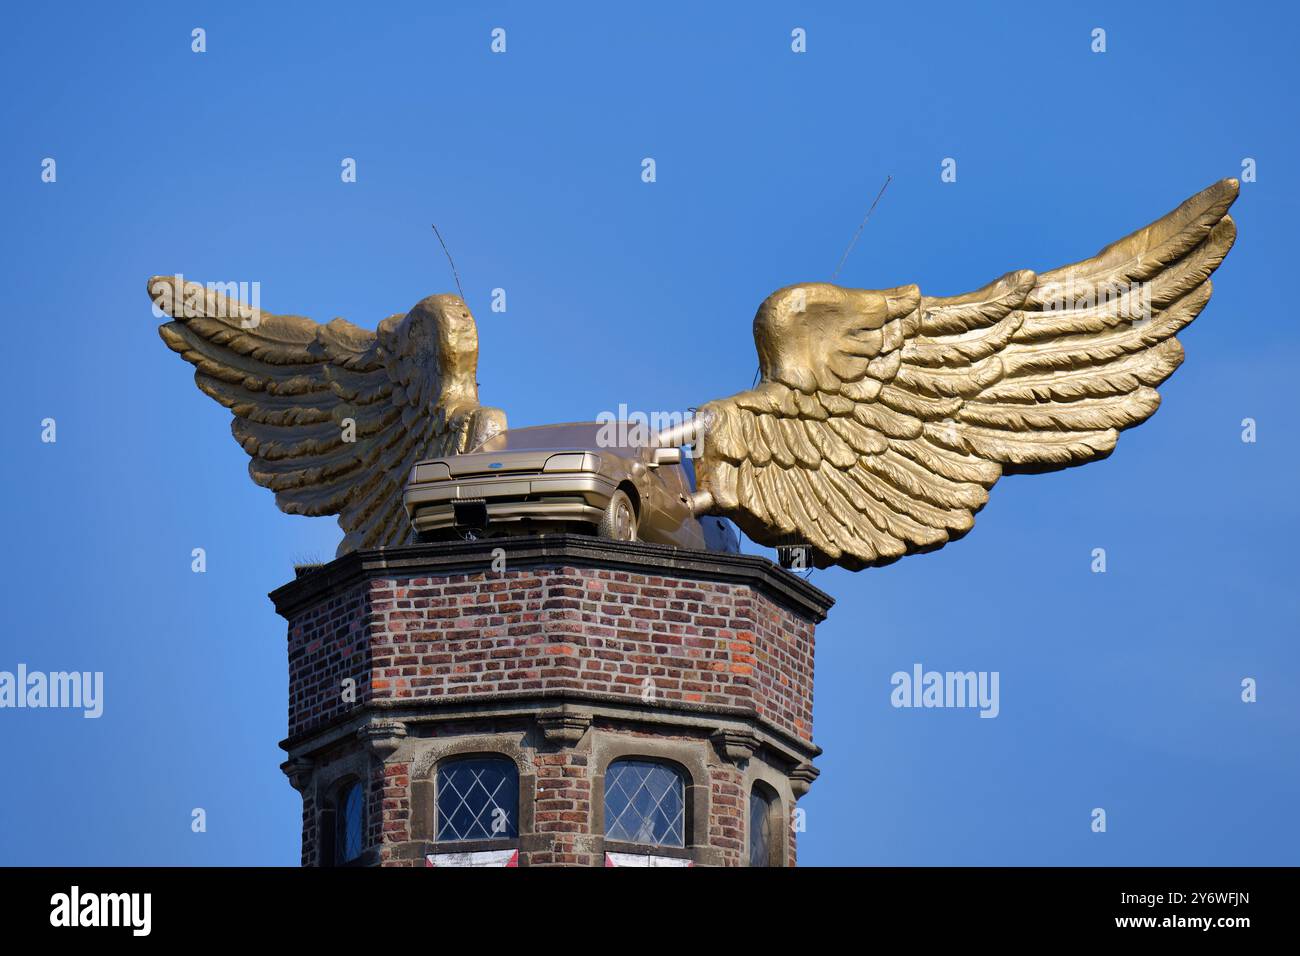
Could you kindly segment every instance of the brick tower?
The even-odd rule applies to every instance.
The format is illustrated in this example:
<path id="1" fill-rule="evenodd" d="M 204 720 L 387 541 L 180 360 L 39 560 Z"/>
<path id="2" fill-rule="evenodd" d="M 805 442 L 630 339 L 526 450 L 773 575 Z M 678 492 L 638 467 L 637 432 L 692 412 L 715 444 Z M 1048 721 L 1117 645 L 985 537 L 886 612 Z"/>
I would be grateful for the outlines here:
<path id="1" fill-rule="evenodd" d="M 790 823 L 794 805 L 816 776 L 812 723 L 814 629 L 833 603 L 827 595 L 762 557 L 694 551 L 560 534 L 356 552 L 308 570 L 270 595 L 288 625 L 289 703 L 286 773 L 303 798 L 303 865 L 726 865 L 795 865 L 795 838 Z"/>

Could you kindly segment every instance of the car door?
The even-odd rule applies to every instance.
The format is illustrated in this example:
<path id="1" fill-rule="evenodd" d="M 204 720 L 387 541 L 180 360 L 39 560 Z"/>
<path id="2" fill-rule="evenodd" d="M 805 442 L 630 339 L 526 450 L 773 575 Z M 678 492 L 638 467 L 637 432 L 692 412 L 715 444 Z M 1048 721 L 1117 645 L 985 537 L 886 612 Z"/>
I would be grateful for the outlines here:
<path id="1" fill-rule="evenodd" d="M 689 471 L 682 465 L 665 465 L 651 469 L 651 500 L 642 509 L 640 538 L 645 541 L 701 550 L 704 546 L 703 533 L 699 523 L 691 513 L 690 496 L 692 492 L 693 466 Z M 683 463 L 690 461 L 685 456 L 689 449 L 683 449 Z"/>

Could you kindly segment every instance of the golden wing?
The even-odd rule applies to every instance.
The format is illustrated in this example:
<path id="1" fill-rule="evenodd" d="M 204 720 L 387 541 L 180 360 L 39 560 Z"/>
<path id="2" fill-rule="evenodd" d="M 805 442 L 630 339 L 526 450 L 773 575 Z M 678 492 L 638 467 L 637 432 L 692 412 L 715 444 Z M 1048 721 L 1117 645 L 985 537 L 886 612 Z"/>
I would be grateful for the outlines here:
<path id="1" fill-rule="evenodd" d="M 1078 263 L 1039 275 L 1027 270 L 1012 272 L 972 294 L 943 298 L 922 296 L 915 285 L 880 291 L 846 289 L 826 284 L 795 285 L 772 294 L 761 306 L 753 324 L 763 380 L 755 389 L 703 406 L 697 508 L 731 517 L 755 540 L 764 544 L 807 543 L 818 567 L 836 563 L 852 569 L 887 564 L 907 554 L 936 549 L 969 531 L 993 484 L 1005 473 L 1049 471 L 1105 457 L 1114 449 L 1119 431 L 1145 421 L 1159 406 L 1158 386 L 1182 363 L 1183 351 L 1174 335 L 1197 316 L 1211 295 L 1210 277 L 1236 238 L 1228 211 L 1239 189 L 1231 178 L 1204 190 L 1161 219 Z"/>
<path id="2" fill-rule="evenodd" d="M 255 482 L 274 491 L 278 506 L 286 513 L 317 516 L 335 514 L 346 534 L 337 551 L 399 545 L 411 534 L 400 496 L 408 474 L 416 460 L 464 452 L 507 427 L 502 411 L 478 405 L 476 375 L 478 345 L 474 321 L 464 301 L 453 295 L 428 296 L 405 315 L 389 316 L 374 333 L 337 318 L 324 325 L 299 316 L 258 313 L 202 284 L 161 276 L 149 280 L 149 293 L 158 309 L 174 319 L 158 329 L 165 343 L 196 367 L 195 382 L 202 391 L 233 412 L 232 434 L 252 459 L 248 471 Z"/>

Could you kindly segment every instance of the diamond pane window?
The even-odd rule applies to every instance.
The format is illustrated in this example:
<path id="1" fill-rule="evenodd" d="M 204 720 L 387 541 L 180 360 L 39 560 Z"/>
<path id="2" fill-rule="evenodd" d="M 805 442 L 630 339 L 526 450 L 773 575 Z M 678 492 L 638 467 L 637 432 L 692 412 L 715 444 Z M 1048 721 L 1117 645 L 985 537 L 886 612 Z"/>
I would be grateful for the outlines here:
<path id="1" fill-rule="evenodd" d="M 757 785 L 751 790 L 749 804 L 749 867 L 766 867 L 771 865 L 771 823 L 774 800 Z"/>
<path id="2" fill-rule="evenodd" d="M 337 831 L 335 841 L 336 863 L 348 863 L 361 855 L 363 842 L 363 816 L 364 796 L 361 782 L 354 782 L 345 789 L 340 800 L 336 820 Z"/>
<path id="3" fill-rule="evenodd" d="M 625 759 L 610 764 L 605 776 L 605 835 L 607 839 L 647 845 L 681 847 L 685 846 L 684 779 L 680 772 L 667 765 L 647 760 Z"/>
<path id="4" fill-rule="evenodd" d="M 439 767 L 437 779 L 437 841 L 458 841 L 514 838 L 518 836 L 518 778 L 516 765 L 509 758 L 475 757 L 444 761 Z"/>

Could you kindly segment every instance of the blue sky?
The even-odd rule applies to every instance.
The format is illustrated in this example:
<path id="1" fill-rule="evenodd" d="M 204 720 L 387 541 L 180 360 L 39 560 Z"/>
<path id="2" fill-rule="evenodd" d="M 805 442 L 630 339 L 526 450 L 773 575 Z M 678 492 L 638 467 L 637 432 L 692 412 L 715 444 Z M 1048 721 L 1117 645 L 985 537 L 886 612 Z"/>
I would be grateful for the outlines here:
<path id="1" fill-rule="evenodd" d="M 1002 480 L 969 537 L 942 551 L 864 573 L 816 572 L 811 580 L 839 600 L 817 637 L 815 737 L 825 749 L 799 846 L 803 864 L 1298 864 L 1300 670 L 1293 542 L 1297 535 L 1296 321 L 1292 313 L 1297 196 L 1295 10 L 1264 3 L 1241 14 L 1214 4 L 791 5 L 279 4 L 8 5 L 3 15 L 0 259 L 7 264 L 8 390 L 2 477 L 7 534 L 0 668 L 103 670 L 106 713 L 0 710 L 2 863 L 297 863 L 300 801 L 278 769 L 285 726 L 284 625 L 264 595 L 290 577 L 293 561 L 331 556 L 340 534 L 333 520 L 286 517 L 248 478 L 225 411 L 194 389 L 190 369 L 162 345 L 143 290 L 150 274 L 261 282 L 262 308 L 367 325 L 454 285 L 429 224 L 446 236 L 481 330 L 480 395 L 522 425 L 590 418 L 607 409 L 680 410 L 749 386 L 756 363 L 750 328 L 757 303 L 780 285 L 828 278 L 886 174 L 895 177 L 838 280 L 874 289 L 915 281 L 929 294 L 963 293 L 1015 267 L 1044 270 L 1085 257 L 1255 158 L 1258 171 L 1233 210 L 1241 232 L 1202 317 L 1181 335 L 1188 361 L 1162 389 L 1164 407 L 1104 462 L 1059 474 Z M 1001 714 L 891 708 L 889 675 L 919 662 L 928 669 L 999 671 Z M 1240 701 L 1242 677 L 1258 680 L 1258 703 Z M 192 548 L 206 548 L 208 573 L 190 572 Z M 489 52 L 492 28 L 507 30 L 507 53 Z M 357 159 L 358 182 L 340 182 L 342 158 Z M 190 52 L 192 28 L 207 29 L 207 53 Z M 1090 832 L 1092 808 L 1107 809 L 1107 833 Z M 207 810 L 208 833 L 191 833 L 192 808 Z M 508 312 L 489 311 L 495 287 L 507 289 Z M 958 160 L 956 183 L 939 181 L 945 157 Z M 641 182 L 642 158 L 656 159 L 657 183 Z M 807 30 L 807 53 L 790 51 L 793 28 Z M 45 417 L 57 419 L 57 443 L 40 442 Z M 1096 547 L 1107 549 L 1107 573 L 1089 571 Z M 1094 27 L 1106 29 L 1107 52 L 1090 52 Z M 43 158 L 57 160 L 57 182 L 41 182 Z M 1258 441 L 1240 440 L 1246 417 L 1257 420 Z"/>

